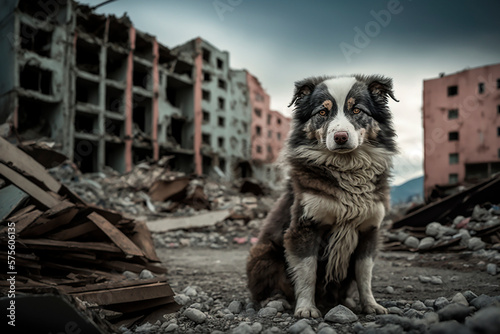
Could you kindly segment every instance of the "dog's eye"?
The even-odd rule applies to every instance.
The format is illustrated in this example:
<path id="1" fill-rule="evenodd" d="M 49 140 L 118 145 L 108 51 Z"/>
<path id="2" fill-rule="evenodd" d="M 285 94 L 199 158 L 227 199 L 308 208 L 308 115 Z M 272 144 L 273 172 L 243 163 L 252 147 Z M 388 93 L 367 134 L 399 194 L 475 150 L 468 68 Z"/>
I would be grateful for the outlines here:
<path id="1" fill-rule="evenodd" d="M 326 116 L 327 113 L 326 110 L 320 110 L 319 113 L 320 116 Z"/>
<path id="2" fill-rule="evenodd" d="M 353 113 L 357 114 L 361 112 L 361 109 L 357 108 L 354 108 L 353 111 Z"/>

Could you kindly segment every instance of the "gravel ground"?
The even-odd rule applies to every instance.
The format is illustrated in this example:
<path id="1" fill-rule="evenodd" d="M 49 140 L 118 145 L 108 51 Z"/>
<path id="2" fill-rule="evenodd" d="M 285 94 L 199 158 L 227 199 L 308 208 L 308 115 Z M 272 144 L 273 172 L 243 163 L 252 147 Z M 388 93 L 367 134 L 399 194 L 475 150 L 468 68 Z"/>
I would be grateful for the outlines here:
<path id="1" fill-rule="evenodd" d="M 159 239 L 168 240 L 157 247 L 157 253 L 169 270 L 169 282 L 177 295 L 176 300 L 184 306 L 179 312 L 165 316 L 165 321 L 129 329 L 122 328 L 123 333 L 304 333 L 454 333 L 498 333 L 500 326 L 500 276 L 488 269 L 491 264 L 484 252 L 438 253 L 382 252 L 376 262 L 373 280 L 373 289 L 376 299 L 389 310 L 390 314 L 377 316 L 360 314 L 358 308 L 353 312 L 343 307 L 337 307 L 318 319 L 294 319 L 292 310 L 280 301 L 274 301 L 264 307 L 251 303 L 246 285 L 245 262 L 250 247 L 251 233 L 246 239 L 237 233 L 221 235 L 213 230 L 202 232 L 174 232 L 154 236 L 157 246 Z"/>

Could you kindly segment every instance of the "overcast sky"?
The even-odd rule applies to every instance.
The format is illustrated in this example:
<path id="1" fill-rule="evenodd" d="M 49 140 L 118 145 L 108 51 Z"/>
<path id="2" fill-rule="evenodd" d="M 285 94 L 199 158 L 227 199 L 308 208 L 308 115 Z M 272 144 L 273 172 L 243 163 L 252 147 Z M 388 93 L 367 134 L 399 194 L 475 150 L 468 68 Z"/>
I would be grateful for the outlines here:
<path id="1" fill-rule="evenodd" d="M 287 107 L 293 91 L 293 82 L 312 75 L 382 74 L 393 78 L 396 96 L 401 102 L 391 102 L 401 153 L 395 164 L 395 184 L 422 174 L 423 134 L 421 115 L 423 80 L 437 77 L 442 72 L 449 74 L 471 67 L 476 67 L 500 62 L 500 1 L 426 1 L 422 0 L 344 1 L 318 0 L 313 1 L 283 0 L 197 0 L 119 0 L 96 9 L 98 13 L 121 15 L 126 12 L 138 29 L 156 36 L 160 43 L 173 47 L 199 36 L 218 48 L 230 52 L 230 67 L 237 69 L 245 68 L 259 79 L 271 97 L 271 108 L 289 115 L 291 111 Z M 85 4 L 96 5 L 104 0 L 83 0 Z"/>

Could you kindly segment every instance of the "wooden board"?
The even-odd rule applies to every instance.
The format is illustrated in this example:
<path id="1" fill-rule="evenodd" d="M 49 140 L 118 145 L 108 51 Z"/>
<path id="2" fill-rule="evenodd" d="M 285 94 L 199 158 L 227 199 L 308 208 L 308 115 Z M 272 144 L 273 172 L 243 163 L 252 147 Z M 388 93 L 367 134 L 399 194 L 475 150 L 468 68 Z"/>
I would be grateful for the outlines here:
<path id="1" fill-rule="evenodd" d="M 50 190 L 56 193 L 58 193 L 62 185 L 50 175 L 43 166 L 24 152 L 8 142 L 5 138 L 0 137 L 0 152 L 2 152 L 0 159 L 7 164 L 11 164 L 18 169 L 23 171 L 39 180 Z"/>
<path id="2" fill-rule="evenodd" d="M 102 216 L 94 212 L 87 216 L 88 219 L 95 223 L 95 225 L 103 231 L 125 254 L 133 256 L 144 256 L 143 252 L 124 234 Z"/>
<path id="3" fill-rule="evenodd" d="M 52 208 L 61 202 L 50 195 L 42 189 L 27 179 L 22 175 L 11 169 L 4 164 L 0 163 L 0 174 L 8 179 L 19 188 L 21 189 L 43 205 L 48 208 Z"/>
<path id="4" fill-rule="evenodd" d="M 75 293 L 70 294 L 88 302 L 100 305 L 108 305 L 153 299 L 163 297 L 173 296 L 174 294 L 168 283 L 150 283 L 152 284 L 138 286 L 119 288 L 91 292 Z"/>
<path id="5" fill-rule="evenodd" d="M 140 221 L 136 221 L 135 223 L 133 235 L 130 238 L 143 252 L 148 259 L 155 262 L 161 262 L 156 253 L 151 233 L 147 226 L 145 222 Z"/>
<path id="6" fill-rule="evenodd" d="M 44 239 L 23 239 L 19 246 L 23 244 L 27 245 L 30 248 L 43 249 L 64 250 L 97 251 L 115 253 L 121 253 L 121 250 L 113 244 L 110 244 L 102 242 L 86 242 L 68 241 L 64 241 Z"/>
<path id="7" fill-rule="evenodd" d="M 81 236 L 98 229 L 96 225 L 92 222 L 89 221 L 84 223 L 68 228 L 47 236 L 47 238 L 51 239 L 60 240 L 70 240 Z"/>

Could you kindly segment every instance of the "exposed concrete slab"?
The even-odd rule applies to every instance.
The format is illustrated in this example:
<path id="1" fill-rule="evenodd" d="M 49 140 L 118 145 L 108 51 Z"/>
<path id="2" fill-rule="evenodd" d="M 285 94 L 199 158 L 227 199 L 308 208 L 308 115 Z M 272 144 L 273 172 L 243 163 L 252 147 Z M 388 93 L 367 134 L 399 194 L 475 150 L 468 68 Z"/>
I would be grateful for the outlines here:
<path id="1" fill-rule="evenodd" d="M 152 221 L 146 223 L 151 232 L 162 232 L 174 230 L 179 229 L 184 229 L 210 226 L 214 225 L 218 222 L 223 220 L 230 215 L 229 210 L 222 210 L 218 211 L 214 211 L 194 216 L 187 217 L 169 218 Z"/>

